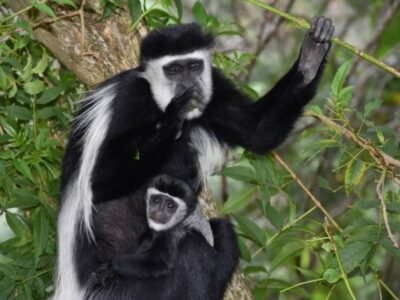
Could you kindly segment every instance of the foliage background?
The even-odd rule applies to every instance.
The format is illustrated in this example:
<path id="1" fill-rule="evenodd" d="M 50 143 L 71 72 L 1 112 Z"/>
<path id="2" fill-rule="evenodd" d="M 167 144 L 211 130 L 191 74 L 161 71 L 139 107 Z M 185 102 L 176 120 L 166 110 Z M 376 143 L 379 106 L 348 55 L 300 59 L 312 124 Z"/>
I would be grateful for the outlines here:
<path id="1" fill-rule="evenodd" d="M 232 218 L 239 234 L 242 253 L 241 268 L 255 299 L 400 299 L 400 250 L 393 246 L 400 241 L 400 193 L 399 189 L 400 149 L 400 83 L 399 78 L 334 45 L 319 92 L 297 124 L 292 135 L 276 152 L 263 156 L 255 156 L 240 149 L 228 155 L 232 158 L 220 175 L 212 177 L 211 184 L 221 213 Z M 51 295 L 55 256 L 55 232 L 61 159 L 68 132 L 68 124 L 79 99 L 87 88 L 32 36 L 32 25 L 22 20 L 7 8 L 7 2 L 2 0 L 0 10 L 0 203 L 1 215 L 0 244 L 0 299 L 44 299 Z M 299 25 L 245 1 L 234 0 L 212 1 L 135 1 L 101 0 L 103 15 L 98 16 L 100 22 L 123 9 L 130 9 L 133 29 L 143 20 L 150 30 L 170 24 L 195 20 L 218 35 L 218 43 L 214 63 L 244 91 L 255 99 L 269 89 L 295 61 L 304 32 Z M 287 0 L 264 2 L 292 15 L 309 20 L 315 15 L 324 15 L 333 19 L 336 27 L 336 36 L 364 50 L 387 64 L 398 68 L 400 64 L 400 0 L 359 0 L 311 1 Z M 38 21 L 57 16 L 58 8 L 63 7 L 76 12 L 81 2 L 71 0 L 31 1 L 27 11 Z"/>

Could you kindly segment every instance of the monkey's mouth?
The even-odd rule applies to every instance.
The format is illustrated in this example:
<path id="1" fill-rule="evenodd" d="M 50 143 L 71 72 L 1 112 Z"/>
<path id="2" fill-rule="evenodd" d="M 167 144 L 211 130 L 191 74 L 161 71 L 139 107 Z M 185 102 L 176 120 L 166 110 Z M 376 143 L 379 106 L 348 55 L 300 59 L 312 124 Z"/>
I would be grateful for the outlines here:
<path id="1" fill-rule="evenodd" d="M 168 220 L 168 219 L 165 215 L 161 214 L 158 214 L 154 212 L 150 212 L 149 217 L 149 219 L 156 223 L 161 224 L 166 224 Z"/>

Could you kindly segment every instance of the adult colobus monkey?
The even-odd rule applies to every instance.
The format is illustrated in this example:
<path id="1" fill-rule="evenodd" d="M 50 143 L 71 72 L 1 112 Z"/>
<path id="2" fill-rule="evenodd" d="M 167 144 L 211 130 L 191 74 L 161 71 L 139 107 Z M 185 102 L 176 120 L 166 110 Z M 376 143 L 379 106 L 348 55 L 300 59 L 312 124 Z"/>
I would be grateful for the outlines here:
<path id="1" fill-rule="evenodd" d="M 223 148 L 240 146 L 257 153 L 264 153 L 278 146 L 286 137 L 305 105 L 314 95 L 319 81 L 334 29 L 330 20 L 322 17 L 314 20 L 302 44 L 299 57 L 287 74 L 264 96 L 257 102 L 252 101 L 235 88 L 233 84 L 211 65 L 211 50 L 214 38 L 195 24 L 180 25 L 149 33 L 141 45 L 141 60 L 138 68 L 123 72 L 104 82 L 85 99 L 74 122 L 64 158 L 61 182 L 61 196 L 62 200 L 58 223 L 58 280 L 56 285 L 55 300 L 75 300 L 84 299 L 86 286 L 91 274 L 99 266 L 95 254 L 94 228 L 92 224 L 92 214 L 99 203 L 128 195 L 142 187 L 149 179 L 159 174 L 166 174 L 185 181 L 198 193 L 207 175 L 222 162 Z M 133 237 L 138 237 L 143 229 L 145 218 L 138 213 Z"/>
<path id="2" fill-rule="evenodd" d="M 172 300 L 176 299 L 195 300 L 221 300 L 239 259 L 239 251 L 234 230 L 229 222 L 223 219 L 214 219 L 210 221 L 215 241 L 214 246 L 210 245 L 197 230 L 193 223 L 194 211 L 197 206 L 197 197 L 191 187 L 184 182 L 165 175 L 160 175 L 153 179 L 147 188 L 144 201 L 142 191 L 117 200 L 104 202 L 98 205 L 94 219 L 96 242 L 96 256 L 104 264 L 99 267 L 87 292 L 91 299 L 102 300 L 116 299 L 121 300 L 137 299 L 142 300 Z M 149 226 L 137 243 L 132 243 L 132 229 L 137 221 L 135 218 L 139 211 L 145 216 L 145 221 Z M 136 205 L 132 205 L 132 201 L 142 204 L 141 212 Z"/>

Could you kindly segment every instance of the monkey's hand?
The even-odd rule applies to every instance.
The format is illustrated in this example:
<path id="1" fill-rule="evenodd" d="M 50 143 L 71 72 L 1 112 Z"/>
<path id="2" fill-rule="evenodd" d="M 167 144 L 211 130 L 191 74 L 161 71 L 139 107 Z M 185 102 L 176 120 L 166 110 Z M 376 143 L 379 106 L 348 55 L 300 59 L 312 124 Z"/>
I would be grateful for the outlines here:
<path id="1" fill-rule="evenodd" d="M 329 18 L 319 17 L 313 19 L 311 23 L 311 27 L 307 33 L 305 37 L 301 48 L 300 55 L 298 63 L 298 67 L 299 71 L 303 74 L 304 78 L 304 83 L 307 84 L 311 82 L 315 77 L 321 64 L 322 64 L 326 56 L 329 51 L 331 44 L 331 39 L 333 35 L 334 31 L 334 27 L 331 20 Z"/>
<path id="2" fill-rule="evenodd" d="M 180 119 L 184 119 L 187 113 L 190 109 L 190 101 L 193 97 L 194 93 L 194 89 L 193 88 L 189 88 L 184 92 L 180 95 L 174 97 L 168 105 L 165 112 L 166 116 L 168 116 Z"/>
<path id="3" fill-rule="evenodd" d="M 104 287 L 108 285 L 109 281 L 115 276 L 115 273 L 113 269 L 112 268 L 111 264 L 107 263 L 104 263 L 93 273 L 94 285 L 100 285 Z"/>
<path id="4" fill-rule="evenodd" d="M 157 128 L 164 131 L 169 132 L 173 132 L 175 135 L 175 139 L 178 139 L 181 135 L 185 117 L 190 108 L 190 101 L 193 96 L 193 89 L 187 89 L 183 94 L 174 97 L 168 105 L 165 112 L 162 120 L 158 123 Z"/>

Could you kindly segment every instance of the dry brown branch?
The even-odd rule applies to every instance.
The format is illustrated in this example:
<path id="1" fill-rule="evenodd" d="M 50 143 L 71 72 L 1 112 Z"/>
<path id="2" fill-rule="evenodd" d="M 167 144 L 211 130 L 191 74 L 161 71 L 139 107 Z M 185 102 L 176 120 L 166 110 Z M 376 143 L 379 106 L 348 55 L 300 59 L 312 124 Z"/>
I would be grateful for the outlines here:
<path id="1" fill-rule="evenodd" d="M 399 245 L 395 237 L 392 232 L 388 219 L 387 210 L 384 198 L 383 193 L 382 194 L 384 184 L 385 176 L 385 172 L 382 172 L 380 179 L 377 184 L 376 188 L 376 192 L 380 201 L 381 205 L 381 208 L 383 216 L 384 222 L 388 235 L 388 237 L 392 242 L 395 248 L 399 248 Z"/>
<path id="2" fill-rule="evenodd" d="M 375 161 L 381 169 L 390 171 L 395 181 L 400 184 L 400 179 L 394 170 L 394 167 L 400 168 L 400 161 L 394 158 L 380 150 L 376 148 L 368 141 L 357 135 L 353 132 L 337 123 L 325 116 L 313 113 L 314 112 L 307 111 L 303 115 L 313 117 L 319 120 L 327 126 L 339 132 L 349 139 L 351 140 L 361 147 L 366 150 Z"/>
<path id="3" fill-rule="evenodd" d="M 307 188 L 299 178 L 294 172 L 283 160 L 277 153 L 273 151 L 272 154 L 277 161 L 281 164 L 296 182 L 303 190 L 311 200 L 314 204 L 314 205 L 318 207 L 329 221 L 333 224 L 338 231 L 342 232 L 342 229 L 331 216 L 327 210 L 323 207 L 321 203 Z"/>

